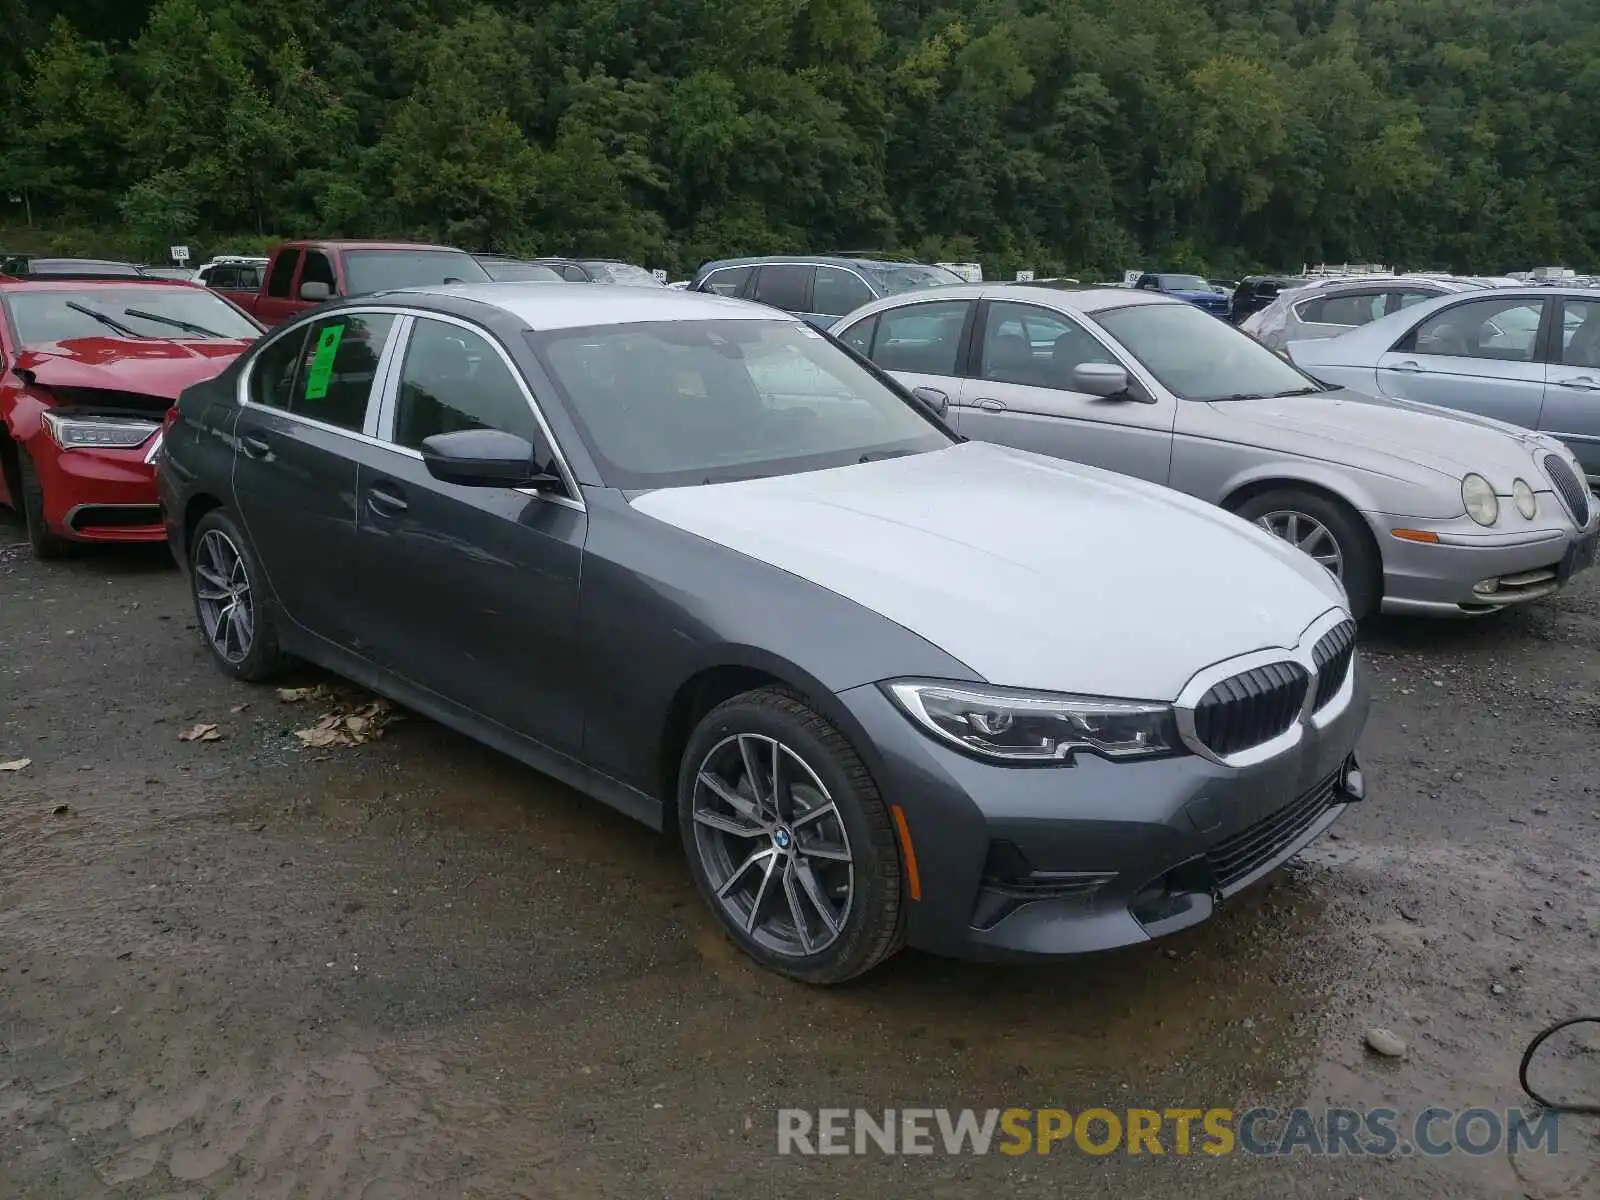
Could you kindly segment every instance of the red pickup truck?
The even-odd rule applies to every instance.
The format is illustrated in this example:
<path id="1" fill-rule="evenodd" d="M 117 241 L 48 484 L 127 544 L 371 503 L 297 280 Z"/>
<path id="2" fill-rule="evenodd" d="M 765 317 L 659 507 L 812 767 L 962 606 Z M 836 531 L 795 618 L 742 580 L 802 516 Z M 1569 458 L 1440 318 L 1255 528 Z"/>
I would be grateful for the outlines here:
<path id="1" fill-rule="evenodd" d="M 452 282 L 490 282 L 490 276 L 471 254 L 451 247 L 376 241 L 308 241 L 283 243 L 274 249 L 258 293 L 219 289 L 223 295 L 256 318 L 264 326 L 273 327 L 334 296 L 351 296 L 400 288 Z"/>

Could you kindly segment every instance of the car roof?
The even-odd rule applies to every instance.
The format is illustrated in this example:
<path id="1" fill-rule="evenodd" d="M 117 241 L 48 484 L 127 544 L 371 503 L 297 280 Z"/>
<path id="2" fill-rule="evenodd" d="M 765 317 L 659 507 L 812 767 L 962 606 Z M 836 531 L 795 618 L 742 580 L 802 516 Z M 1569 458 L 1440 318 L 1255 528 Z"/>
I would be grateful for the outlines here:
<path id="1" fill-rule="evenodd" d="M 908 260 L 891 260 L 833 254 L 818 254 L 814 255 L 776 255 L 752 256 L 709 261 L 701 265 L 696 274 L 726 267 L 785 264 L 855 266 L 888 269 L 931 265 Z"/>
<path id="2" fill-rule="evenodd" d="M 761 320 L 800 323 L 798 318 L 771 307 L 712 294 L 662 288 L 589 288 L 553 289 L 549 283 L 535 281 L 443 285 L 404 289 L 351 299 L 351 307 L 383 300 L 398 303 L 450 298 L 465 299 L 497 308 L 538 331 L 674 320 Z"/>
<path id="3" fill-rule="evenodd" d="M 287 247 L 307 246 L 349 251 L 370 250 L 403 250 L 440 251 L 459 253 L 466 253 L 457 247 L 444 245 L 395 241 L 331 239 L 306 239 L 284 243 Z"/>
<path id="4" fill-rule="evenodd" d="M 902 293 L 873 302 L 869 307 L 876 311 L 917 303 L 930 303 L 969 299 L 1006 300 L 1058 308 L 1063 311 L 1093 312 L 1136 305 L 1187 305 L 1187 302 L 1160 293 L 1115 286 L 1088 285 L 1060 287 L 1023 283 L 962 283 Z"/>

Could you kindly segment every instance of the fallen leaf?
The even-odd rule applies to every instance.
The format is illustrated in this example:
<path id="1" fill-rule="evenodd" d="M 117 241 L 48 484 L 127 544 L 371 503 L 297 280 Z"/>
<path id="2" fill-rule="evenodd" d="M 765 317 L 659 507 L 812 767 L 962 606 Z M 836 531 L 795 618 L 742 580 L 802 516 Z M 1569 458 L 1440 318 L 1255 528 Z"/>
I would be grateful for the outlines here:
<path id="1" fill-rule="evenodd" d="M 278 688 L 277 693 L 279 700 L 286 703 L 296 703 L 311 699 L 323 699 L 329 696 L 328 689 L 323 684 L 307 687 Z"/>
<path id="2" fill-rule="evenodd" d="M 198 724 L 187 730 L 179 733 L 179 740 L 208 742 L 221 740 L 222 736 L 216 724 Z"/>
<path id="3" fill-rule="evenodd" d="M 27 768 L 32 762 L 31 758 L 22 758 L 20 759 L 4 762 L 0 762 L 0 771 L 7 772 L 18 772 Z"/>

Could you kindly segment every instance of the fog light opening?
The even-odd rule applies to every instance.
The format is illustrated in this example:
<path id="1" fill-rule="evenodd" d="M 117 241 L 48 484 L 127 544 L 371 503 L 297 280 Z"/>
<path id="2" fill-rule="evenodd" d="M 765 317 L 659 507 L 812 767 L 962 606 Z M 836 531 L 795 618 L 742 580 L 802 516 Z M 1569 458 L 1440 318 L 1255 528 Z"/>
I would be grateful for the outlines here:
<path id="1" fill-rule="evenodd" d="M 1486 596 L 1496 594 L 1500 589 L 1501 584 L 1498 578 L 1482 580 L 1473 586 L 1473 593 Z"/>
<path id="2" fill-rule="evenodd" d="M 1350 799 L 1358 801 L 1364 799 L 1365 793 L 1364 775 L 1353 755 L 1346 763 L 1341 775 L 1340 785 L 1341 789 Z"/>

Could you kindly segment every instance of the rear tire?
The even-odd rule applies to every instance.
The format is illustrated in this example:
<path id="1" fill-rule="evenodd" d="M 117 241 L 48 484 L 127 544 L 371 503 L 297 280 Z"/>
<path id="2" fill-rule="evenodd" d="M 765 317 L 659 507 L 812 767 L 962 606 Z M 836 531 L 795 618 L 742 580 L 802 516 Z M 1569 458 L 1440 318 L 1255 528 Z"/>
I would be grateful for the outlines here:
<path id="1" fill-rule="evenodd" d="M 279 649 L 276 631 L 266 605 L 262 572 L 248 542 L 225 509 L 211 509 L 196 523 L 188 550 L 190 584 L 200 631 L 219 669 L 234 679 L 252 682 L 267 680 L 282 671 L 286 658 Z"/>
<path id="2" fill-rule="evenodd" d="M 1345 588 L 1352 616 L 1359 621 L 1374 612 L 1381 597 L 1382 581 L 1381 561 L 1369 531 L 1355 513 L 1342 503 L 1312 491 L 1296 488 L 1282 488 L 1259 494 L 1234 509 L 1234 513 L 1315 556 L 1326 547 L 1315 531 L 1318 527 L 1331 539 L 1340 564 L 1336 574 Z M 1300 535 L 1292 539 L 1285 536 L 1288 529 Z M 1317 544 L 1302 544 L 1317 539 Z"/>
<path id="3" fill-rule="evenodd" d="M 814 986 L 842 983 L 871 969 L 900 949 L 904 912 L 900 855 L 889 811 L 867 769 L 844 736 L 799 695 L 779 686 L 744 693 L 714 708 L 694 729 L 681 760 L 678 789 L 678 826 L 695 884 L 733 942 L 761 966 Z"/>
<path id="4" fill-rule="evenodd" d="M 20 495 L 19 500 L 30 545 L 35 558 L 42 560 L 56 560 L 67 556 L 74 550 L 74 543 L 51 532 L 45 518 L 45 508 L 42 484 L 32 460 L 27 451 L 19 446 L 17 451 L 18 480 Z"/>

